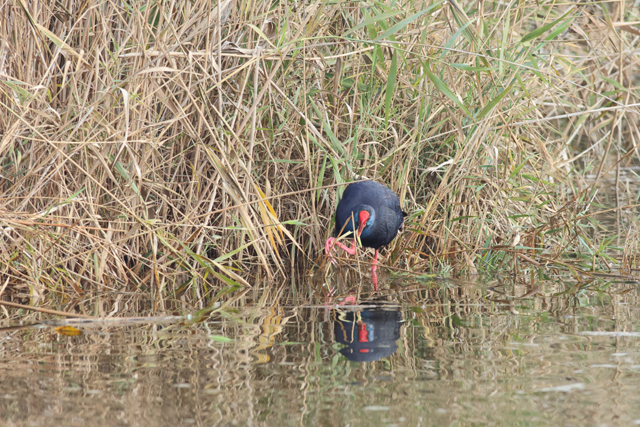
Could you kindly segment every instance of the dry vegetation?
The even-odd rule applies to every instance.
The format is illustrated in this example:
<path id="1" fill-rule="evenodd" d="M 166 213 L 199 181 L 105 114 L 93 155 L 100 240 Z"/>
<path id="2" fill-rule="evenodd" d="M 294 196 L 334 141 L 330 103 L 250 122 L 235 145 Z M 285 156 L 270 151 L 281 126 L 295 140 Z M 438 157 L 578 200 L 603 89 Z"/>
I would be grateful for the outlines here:
<path id="1" fill-rule="evenodd" d="M 607 260 L 606 246 L 590 232 L 599 225 L 584 216 L 593 197 L 593 184 L 612 167 L 638 163 L 640 14 L 637 2 L 439 2 L 405 1 L 384 3 L 328 1 L 307 2 L 226 0 L 219 7 L 212 1 L 6 0 L 0 3 L 0 227 L 0 292 L 21 296 L 61 295 L 70 301 L 95 292 L 140 292 L 199 301 L 227 286 L 248 285 L 309 269 L 318 258 L 331 225 L 337 185 L 363 176 L 384 182 L 397 191 L 409 216 L 409 230 L 392 244 L 385 264 L 416 271 L 441 271 L 451 265 L 475 269 L 500 267 L 521 246 L 528 248 L 519 258 L 557 265 L 566 251 L 585 253 L 595 269 L 623 260 L 622 268 L 635 267 L 635 236 L 630 228 L 625 255 Z"/>

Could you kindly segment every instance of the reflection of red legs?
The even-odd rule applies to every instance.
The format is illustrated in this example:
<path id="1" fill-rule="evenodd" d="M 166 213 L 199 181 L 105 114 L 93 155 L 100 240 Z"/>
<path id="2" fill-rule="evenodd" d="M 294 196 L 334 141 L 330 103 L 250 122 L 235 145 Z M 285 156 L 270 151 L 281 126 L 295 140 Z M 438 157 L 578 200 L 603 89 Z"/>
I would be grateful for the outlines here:
<path id="1" fill-rule="evenodd" d="M 375 253 L 372 265 L 372 281 L 374 286 L 374 290 L 378 292 L 378 288 L 377 283 L 378 285 L 377 276 L 377 267 L 378 255 L 378 251 L 376 248 Z"/>
<path id="2" fill-rule="evenodd" d="M 367 323 L 365 322 L 359 321 L 358 323 L 357 321 L 358 329 L 358 342 L 364 342 L 366 343 L 371 341 L 369 336 L 369 332 L 367 329 Z"/>
<path id="3" fill-rule="evenodd" d="M 343 301 L 337 304 L 339 306 L 347 304 L 355 305 L 356 304 L 356 300 L 355 296 L 351 295 L 346 296 Z M 327 299 L 325 305 L 326 305 L 328 306 L 332 304 L 332 298 L 335 294 L 336 290 L 335 288 L 332 288 L 327 295 Z"/>

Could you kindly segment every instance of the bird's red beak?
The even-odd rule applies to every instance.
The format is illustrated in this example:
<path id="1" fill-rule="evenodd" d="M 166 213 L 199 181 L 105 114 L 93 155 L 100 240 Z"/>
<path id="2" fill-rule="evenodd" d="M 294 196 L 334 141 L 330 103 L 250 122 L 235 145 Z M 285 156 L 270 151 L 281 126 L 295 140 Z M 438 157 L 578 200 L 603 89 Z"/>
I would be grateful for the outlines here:
<path id="1" fill-rule="evenodd" d="M 358 236 L 360 236 L 365 227 L 368 220 L 369 220 L 370 216 L 368 212 L 363 210 L 364 211 L 360 211 L 358 215 L 359 219 Z"/>

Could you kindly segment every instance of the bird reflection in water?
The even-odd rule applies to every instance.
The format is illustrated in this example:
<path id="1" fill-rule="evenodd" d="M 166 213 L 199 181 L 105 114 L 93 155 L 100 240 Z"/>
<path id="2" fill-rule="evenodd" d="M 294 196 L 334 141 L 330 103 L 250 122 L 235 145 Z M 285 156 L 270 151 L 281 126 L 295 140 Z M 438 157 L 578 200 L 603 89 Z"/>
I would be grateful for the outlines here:
<path id="1" fill-rule="evenodd" d="M 400 337 L 400 329 L 402 318 L 399 309 L 375 307 L 354 311 L 334 310 L 334 331 L 337 342 L 347 345 L 339 351 L 351 361 L 360 362 L 367 362 L 376 361 L 393 354 L 397 349 L 397 341 Z"/>

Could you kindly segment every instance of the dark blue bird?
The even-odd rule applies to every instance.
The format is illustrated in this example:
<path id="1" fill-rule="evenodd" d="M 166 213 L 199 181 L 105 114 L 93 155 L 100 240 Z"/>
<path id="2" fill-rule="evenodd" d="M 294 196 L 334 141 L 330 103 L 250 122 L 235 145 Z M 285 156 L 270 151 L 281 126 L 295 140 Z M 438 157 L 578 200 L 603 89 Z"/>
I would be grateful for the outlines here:
<path id="1" fill-rule="evenodd" d="M 373 181 L 363 181 L 350 184 L 345 190 L 336 210 L 335 235 L 339 237 L 349 233 L 354 236 L 354 247 L 348 247 L 331 236 L 325 243 L 325 253 L 331 257 L 331 251 L 334 245 L 339 246 L 351 255 L 356 254 L 355 229 L 363 246 L 374 248 L 375 252 L 372 267 L 372 281 L 377 292 L 377 261 L 379 248 L 387 245 L 395 238 L 403 223 L 403 219 L 406 214 L 402 211 L 398 197 L 393 191 L 384 185 Z"/>

